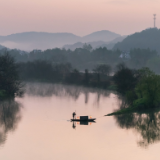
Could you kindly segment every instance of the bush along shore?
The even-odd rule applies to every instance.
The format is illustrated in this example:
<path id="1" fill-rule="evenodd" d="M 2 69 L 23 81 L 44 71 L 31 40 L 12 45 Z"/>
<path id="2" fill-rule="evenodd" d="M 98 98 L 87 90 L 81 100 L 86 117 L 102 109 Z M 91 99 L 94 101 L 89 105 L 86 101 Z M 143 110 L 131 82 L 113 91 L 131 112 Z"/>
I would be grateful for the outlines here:
<path id="1" fill-rule="evenodd" d="M 144 68 L 137 70 L 132 70 L 128 68 L 123 64 L 120 64 L 113 78 L 119 92 L 124 97 L 126 102 L 127 102 L 127 107 L 125 107 L 112 113 L 105 115 L 107 116 L 123 114 L 133 112 L 138 112 L 142 110 L 154 109 L 160 107 L 160 75 L 157 75 L 153 72 L 148 69 L 150 68 Z"/>

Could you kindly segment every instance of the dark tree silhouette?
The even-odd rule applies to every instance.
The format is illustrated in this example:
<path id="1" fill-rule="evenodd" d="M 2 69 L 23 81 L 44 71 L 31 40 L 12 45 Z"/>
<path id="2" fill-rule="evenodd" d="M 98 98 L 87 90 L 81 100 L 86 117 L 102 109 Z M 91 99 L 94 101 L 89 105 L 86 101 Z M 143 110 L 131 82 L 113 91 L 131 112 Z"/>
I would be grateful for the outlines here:
<path id="1" fill-rule="evenodd" d="M 12 57 L 7 53 L 3 54 L 5 55 L 0 55 L 0 91 L 1 91 L 7 96 L 12 96 L 10 97 L 18 96 L 22 95 L 23 91 L 22 90 L 22 85 L 20 81 L 19 80 L 18 72 L 16 63 L 15 62 L 13 57 Z"/>
<path id="2" fill-rule="evenodd" d="M 135 75 L 135 71 L 128 68 L 123 64 L 119 64 L 117 67 L 118 69 L 113 77 L 113 79 L 118 88 L 118 90 L 122 93 L 126 93 L 128 91 L 133 90 L 136 84 L 137 80 L 136 76 Z"/>

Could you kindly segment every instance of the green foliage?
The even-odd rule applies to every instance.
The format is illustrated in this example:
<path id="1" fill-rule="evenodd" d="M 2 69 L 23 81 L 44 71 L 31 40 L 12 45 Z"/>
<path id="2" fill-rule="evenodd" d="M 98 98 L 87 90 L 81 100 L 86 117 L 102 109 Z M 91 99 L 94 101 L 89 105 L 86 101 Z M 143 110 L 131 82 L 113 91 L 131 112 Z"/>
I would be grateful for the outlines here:
<path id="1" fill-rule="evenodd" d="M 20 63 L 18 64 L 19 68 L 20 78 L 23 80 L 27 80 L 32 81 L 36 80 L 41 81 L 56 82 L 60 82 L 64 81 L 67 74 L 69 74 L 72 68 L 70 64 L 69 63 L 63 64 L 52 64 L 49 62 L 48 61 L 36 60 L 36 61 L 24 63 Z"/>
<path id="2" fill-rule="evenodd" d="M 83 46 L 83 49 L 85 49 L 89 51 L 93 50 L 92 49 L 92 46 L 90 44 L 86 44 L 86 42 Z"/>
<path id="3" fill-rule="evenodd" d="M 81 84 L 83 80 L 81 79 L 83 79 L 81 74 L 80 73 L 77 69 L 75 69 L 71 72 L 70 72 L 66 79 L 66 82 L 72 84 Z"/>
<path id="4" fill-rule="evenodd" d="M 138 68 L 136 69 L 141 68 L 146 66 L 148 61 L 151 59 L 156 57 L 157 58 L 158 56 L 156 51 L 152 51 L 149 49 L 132 49 L 130 52 L 130 59 L 131 57 L 130 62 L 131 62 L 130 66 L 133 67 Z"/>
<path id="5" fill-rule="evenodd" d="M 17 69 L 17 65 L 15 63 L 14 59 L 7 53 L 3 54 L 5 55 L 0 55 L 0 85 L 1 95 L 5 95 L 4 94 L 8 96 L 8 97 L 12 97 L 21 95 L 23 92 L 21 86 L 22 88 L 22 86 L 19 80 L 19 77 Z"/>
<path id="6" fill-rule="evenodd" d="M 144 109 L 151 109 L 160 107 L 160 75 L 156 75 L 155 73 L 149 70 L 149 68 L 143 68 L 137 71 L 136 72 L 136 82 L 134 86 L 136 87 L 132 88 L 126 88 L 125 98 L 127 101 L 128 105 L 127 107 L 123 107 L 119 110 L 114 112 L 107 115 L 106 116 L 116 115 L 125 114 L 136 112 L 137 112 Z M 124 65 L 119 65 L 120 71 L 121 71 L 119 74 L 125 69 L 127 69 L 122 67 Z M 130 74 L 125 74 L 128 76 L 130 76 Z M 129 83 L 125 81 L 126 85 Z M 118 82 L 117 85 L 119 85 L 120 84 Z M 121 86 L 117 86 L 119 87 Z"/>
<path id="7" fill-rule="evenodd" d="M 117 86 L 115 85 L 111 85 L 106 89 L 110 90 L 115 91 L 117 90 Z"/>
<path id="8" fill-rule="evenodd" d="M 86 44 L 83 48 L 78 48 L 73 51 L 69 50 L 56 48 L 43 51 L 38 50 L 34 50 L 28 53 L 17 50 L 12 50 L 8 51 L 9 54 L 15 58 L 16 62 L 26 62 L 41 61 L 45 61 L 49 62 L 53 64 L 64 64 L 69 63 L 74 67 L 72 68 L 76 68 L 80 70 L 85 70 L 86 68 L 92 71 L 94 67 L 99 65 L 106 64 L 110 65 L 113 69 L 116 65 L 125 61 L 126 65 L 130 68 L 134 68 L 138 69 L 142 67 L 146 67 L 147 66 L 158 73 L 160 72 L 158 68 L 159 65 L 156 59 L 160 58 L 156 51 L 148 49 L 131 49 L 129 53 L 129 50 L 127 53 L 130 58 L 126 59 L 120 58 L 121 53 L 123 52 L 119 50 L 109 50 L 105 47 L 95 48 L 97 49 L 91 49 L 90 45 Z M 0 54 L 4 54 L 5 50 L 0 50 Z M 156 63 L 154 64 L 153 60 L 151 59 L 155 59 Z"/>
<path id="9" fill-rule="evenodd" d="M 156 75 L 152 72 L 146 69 L 140 71 L 143 72 L 144 70 L 144 74 L 143 76 L 139 82 L 136 86 L 135 88 L 135 92 L 138 98 L 139 99 L 135 100 L 134 104 L 137 105 L 142 105 L 149 108 L 156 107 L 160 105 L 160 76 L 158 75 Z"/>
<path id="10" fill-rule="evenodd" d="M 137 111 L 138 107 L 131 107 L 133 108 L 130 107 L 128 108 L 124 108 L 120 110 L 110 113 L 104 116 L 111 116 L 116 115 L 127 114 L 132 113 Z"/>
<path id="11" fill-rule="evenodd" d="M 4 90 L 0 90 L 0 98 L 5 98 L 6 96 L 6 91 Z"/>
<path id="12" fill-rule="evenodd" d="M 28 61 L 32 62 L 37 60 L 42 61 L 48 61 L 53 64 L 68 63 L 72 64 L 73 68 L 82 69 L 80 70 L 90 69 L 94 69 L 92 68 L 96 65 L 103 64 L 108 64 L 112 66 L 112 65 L 116 64 L 122 60 L 119 57 L 121 53 L 119 50 L 113 51 L 108 49 L 104 47 L 103 48 L 101 47 L 93 50 L 91 46 L 87 44 L 82 47 L 84 48 L 78 48 L 73 51 L 69 50 L 56 48 L 43 51 L 38 50 L 34 50 L 28 53 L 26 52 L 21 53 L 20 51 L 16 50 L 12 50 L 8 51 L 10 55 L 14 56 L 16 62 L 28 62 Z M 4 50 L 0 50 L 0 54 L 4 54 Z"/>
<path id="13" fill-rule="evenodd" d="M 160 57 L 158 56 L 156 57 L 154 57 L 148 60 L 146 66 L 150 68 L 152 70 L 158 74 L 160 74 Z"/>
<path id="14" fill-rule="evenodd" d="M 113 79 L 116 85 L 117 85 L 118 91 L 124 94 L 128 91 L 133 90 L 136 84 L 137 80 L 136 73 L 135 71 L 128 68 L 123 64 L 119 64 L 117 67 L 118 69 L 115 74 L 114 73 Z"/>
<path id="15" fill-rule="evenodd" d="M 96 66 L 93 70 L 95 73 L 109 76 L 109 75 L 111 71 L 111 67 L 109 65 L 105 64 L 101 64 L 101 65 Z"/>
<path id="16" fill-rule="evenodd" d="M 89 84 L 90 76 L 88 70 L 89 69 L 85 69 L 84 82 L 85 85 L 88 85 Z"/>
<path id="17" fill-rule="evenodd" d="M 132 104 L 137 97 L 134 91 L 135 90 L 129 90 L 131 91 L 127 91 L 125 95 L 127 101 L 131 106 Z"/>
<path id="18" fill-rule="evenodd" d="M 146 49 L 149 48 L 152 50 L 157 50 L 155 51 L 160 52 L 160 47 L 159 43 L 160 39 L 160 29 L 154 28 L 149 28 L 151 29 L 147 29 L 141 32 L 133 34 L 124 39 L 122 42 L 117 43 L 114 47 L 114 49 L 127 50 L 129 51 L 134 48 Z"/>

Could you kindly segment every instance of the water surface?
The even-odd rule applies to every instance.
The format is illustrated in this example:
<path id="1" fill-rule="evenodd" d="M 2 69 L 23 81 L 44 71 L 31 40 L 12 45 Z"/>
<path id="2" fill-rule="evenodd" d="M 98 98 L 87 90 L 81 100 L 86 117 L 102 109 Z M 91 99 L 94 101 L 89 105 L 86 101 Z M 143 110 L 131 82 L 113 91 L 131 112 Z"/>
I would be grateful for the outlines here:
<path id="1" fill-rule="evenodd" d="M 152 159 L 157 160 L 159 159 L 160 138 L 159 134 L 160 130 L 159 116 L 159 112 L 151 114 L 136 115 L 132 114 L 114 117 L 104 117 L 104 115 L 113 111 L 121 106 L 123 102 L 117 95 L 108 91 L 73 86 L 31 83 L 26 85 L 26 93 L 23 98 L 16 98 L 16 101 L 9 100 L 0 104 L 0 159 L 5 160 L 76 160 L 104 160 L 108 159 L 113 160 L 143 160 L 141 159 L 150 160 Z M 94 118 L 97 118 L 96 123 L 88 123 L 88 125 L 81 125 L 78 123 L 74 124 L 69 121 L 72 116 L 72 112 L 76 110 L 77 116 L 82 115 L 90 115 Z"/>

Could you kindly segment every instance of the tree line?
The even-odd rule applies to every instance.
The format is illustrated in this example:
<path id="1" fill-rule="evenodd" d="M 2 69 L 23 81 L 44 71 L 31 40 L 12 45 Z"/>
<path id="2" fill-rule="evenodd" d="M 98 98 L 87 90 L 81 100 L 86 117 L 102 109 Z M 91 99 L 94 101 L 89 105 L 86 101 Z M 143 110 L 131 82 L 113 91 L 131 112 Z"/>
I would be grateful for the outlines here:
<path id="1" fill-rule="evenodd" d="M 95 66 L 93 70 L 90 73 L 88 69 L 87 70 L 86 68 L 84 72 L 81 72 L 77 69 L 73 68 L 71 64 L 70 63 L 54 64 L 51 63 L 47 61 L 38 60 L 31 62 L 22 62 L 17 64 L 19 69 L 19 75 L 21 80 L 24 81 L 38 81 L 42 82 L 61 83 L 72 84 L 83 85 L 93 87 L 101 87 L 105 88 L 109 86 L 110 82 L 110 80 L 109 82 L 111 70 L 112 72 L 111 66 L 104 64 Z"/>
<path id="2" fill-rule="evenodd" d="M 150 61 L 153 57 L 154 60 L 158 55 L 155 51 L 136 49 L 130 51 L 131 60 L 125 60 L 126 66 L 124 67 L 120 62 L 118 66 L 119 70 L 115 70 L 110 63 L 102 63 L 96 64 L 96 62 L 91 70 L 85 68 L 83 71 L 80 71 L 74 67 L 75 66 L 65 60 L 63 63 L 53 62 L 50 56 L 49 56 L 47 61 L 47 54 L 44 55 L 45 51 L 40 53 L 35 52 L 35 58 L 31 53 L 26 56 L 31 56 L 32 60 L 28 61 L 29 60 L 23 61 L 18 61 L 15 56 L 13 57 L 11 56 L 11 52 L 7 53 L 0 54 L 0 95 L 8 95 L 12 96 L 21 94 L 21 85 L 20 81 L 36 81 L 58 83 L 75 84 L 88 86 L 91 87 L 96 87 L 116 89 L 117 86 L 120 92 L 131 91 L 131 93 L 136 93 L 132 96 L 128 93 L 128 97 L 132 97 L 137 96 L 136 92 L 137 90 L 132 91 L 136 86 L 139 82 L 140 70 L 139 68 L 143 68 L 143 65 L 145 65 L 146 61 Z M 92 51 L 87 51 L 90 55 L 99 50 L 104 51 L 103 53 L 98 52 L 93 56 L 101 58 L 103 54 L 102 59 L 105 59 L 105 55 L 113 51 L 110 51 L 105 48 L 100 48 Z M 138 68 L 132 69 L 127 66 L 130 61 L 130 65 L 135 62 Z M 45 60 L 40 58 L 38 60 L 37 56 L 42 56 L 42 55 L 46 58 Z M 57 59 L 61 57 L 56 51 L 54 55 L 57 55 Z M 58 49 L 58 51 L 62 51 L 66 52 L 67 51 Z M 22 57 L 27 55 L 21 54 Z M 50 55 L 53 55 L 52 51 Z M 76 55 L 81 55 L 80 53 Z M 119 76 L 119 72 L 121 73 Z"/>
<path id="3" fill-rule="evenodd" d="M 159 67 L 160 69 L 160 57 L 158 53 L 156 51 L 148 49 L 132 49 L 128 52 L 123 52 L 119 50 L 108 50 L 108 49 L 104 47 L 103 49 L 102 47 L 95 49 L 89 49 L 86 47 L 82 48 L 78 48 L 73 51 L 69 50 L 56 48 L 54 49 L 50 49 L 43 51 L 36 50 L 32 51 L 29 53 L 23 52 L 22 54 L 20 51 L 16 50 L 12 50 L 8 51 L 9 54 L 15 58 L 16 62 L 31 62 L 39 60 L 40 61 L 45 61 L 49 62 L 53 64 L 59 64 L 63 63 L 64 64 L 69 63 L 75 68 L 82 71 L 86 70 L 84 69 L 93 70 L 95 66 L 102 64 L 107 64 L 111 66 L 113 68 L 118 64 L 123 62 L 130 68 L 140 69 L 140 68 L 144 67 L 148 67 L 155 72 L 159 74 L 160 72 Z M 4 54 L 5 50 L 0 50 L 0 54 Z"/>

